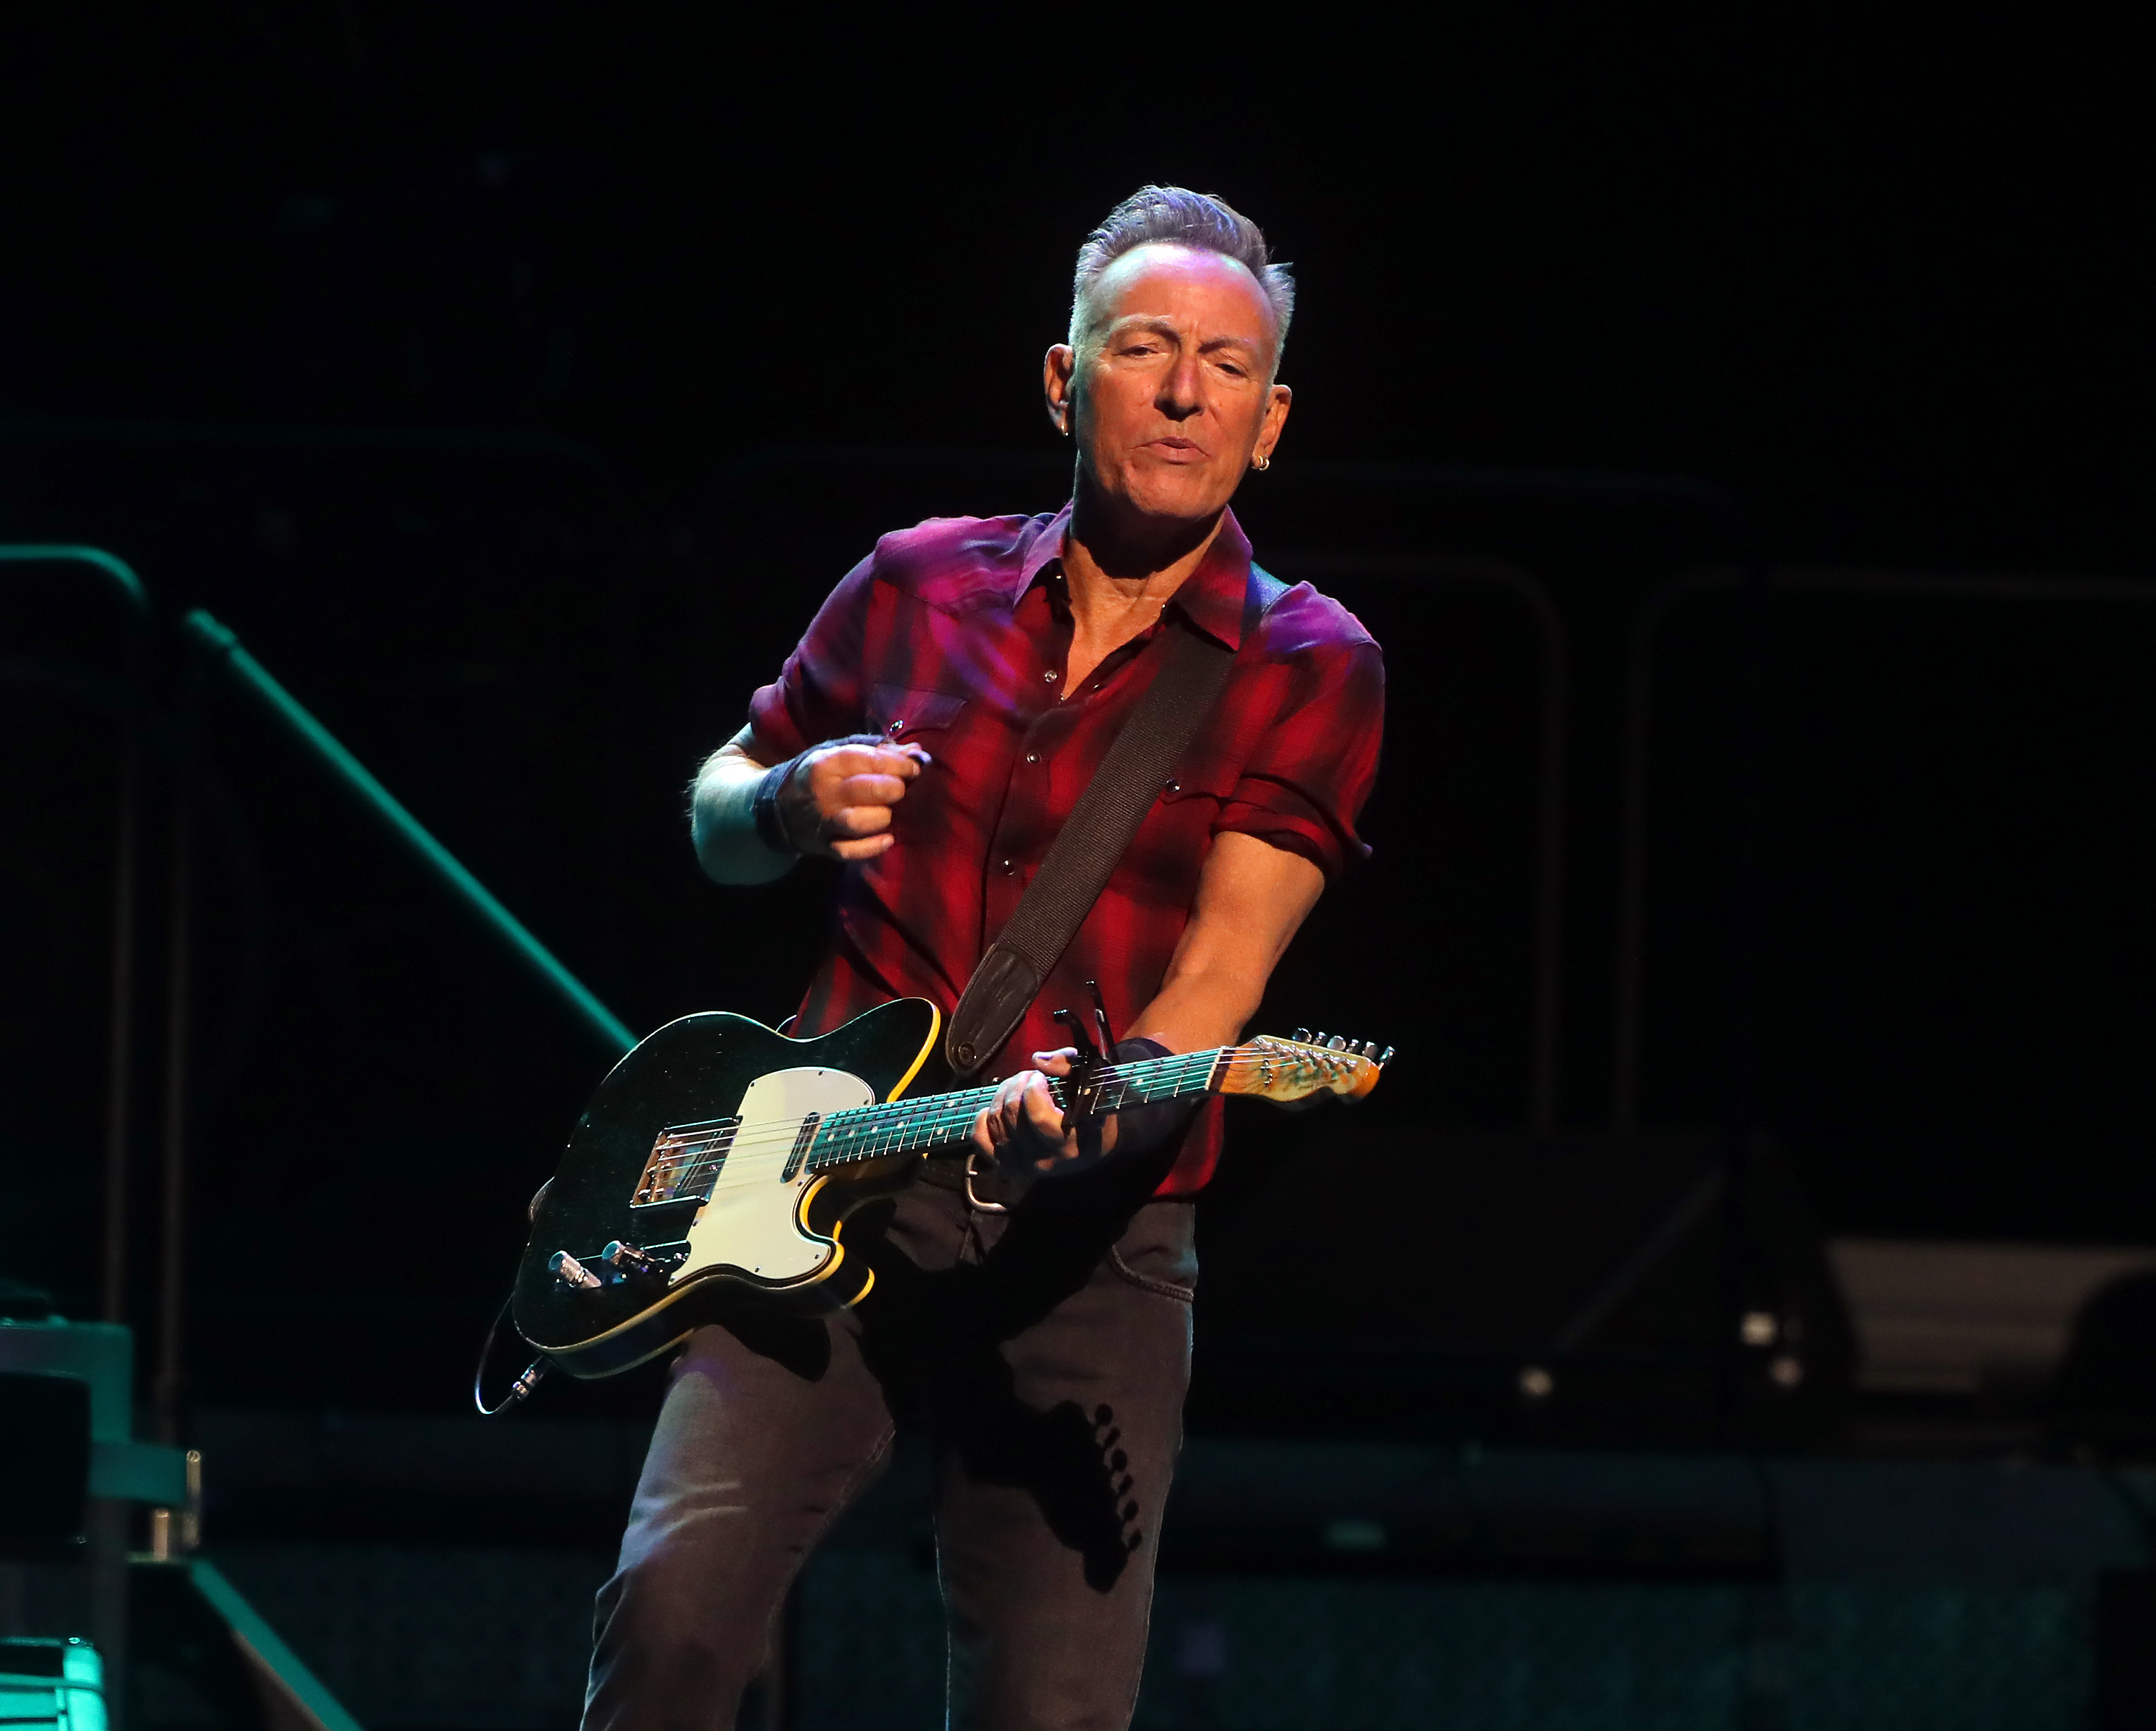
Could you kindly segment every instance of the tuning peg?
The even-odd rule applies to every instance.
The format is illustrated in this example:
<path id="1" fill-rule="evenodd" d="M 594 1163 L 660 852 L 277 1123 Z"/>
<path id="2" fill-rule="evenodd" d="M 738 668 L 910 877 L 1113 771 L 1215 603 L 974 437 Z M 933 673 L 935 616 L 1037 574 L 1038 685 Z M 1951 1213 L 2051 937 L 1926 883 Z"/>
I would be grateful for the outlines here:
<path id="1" fill-rule="evenodd" d="M 1388 1045 L 1381 1054 L 1374 1061 L 1381 1070 L 1385 1066 L 1394 1054 L 1395 1048 Z"/>
<path id="2" fill-rule="evenodd" d="M 1342 1036 L 1336 1034 L 1323 1042 L 1328 1049 L 1337 1050 L 1346 1049 L 1349 1043 Z"/>
<path id="3" fill-rule="evenodd" d="M 1311 1030 L 1306 1027 L 1297 1027 L 1291 1036 L 1293 1040 L 1299 1043 L 1306 1043 L 1311 1039 Z"/>

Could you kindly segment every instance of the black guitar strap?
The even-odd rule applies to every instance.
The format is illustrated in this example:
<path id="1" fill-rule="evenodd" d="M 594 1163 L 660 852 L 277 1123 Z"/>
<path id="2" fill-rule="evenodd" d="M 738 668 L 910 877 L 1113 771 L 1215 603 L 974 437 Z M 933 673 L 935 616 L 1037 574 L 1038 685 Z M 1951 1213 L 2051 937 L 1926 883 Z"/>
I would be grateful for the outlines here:
<path id="1" fill-rule="evenodd" d="M 945 1056 L 959 1079 L 968 1079 L 991 1059 L 1018 1025 L 1092 907 L 1224 686 L 1235 652 L 1195 629 L 1176 625 L 1168 634 L 1163 665 L 1122 728 L 1024 893 L 1010 920 L 975 969 L 949 1022 Z M 1246 633 L 1286 587 L 1253 564 L 1245 618 Z"/>

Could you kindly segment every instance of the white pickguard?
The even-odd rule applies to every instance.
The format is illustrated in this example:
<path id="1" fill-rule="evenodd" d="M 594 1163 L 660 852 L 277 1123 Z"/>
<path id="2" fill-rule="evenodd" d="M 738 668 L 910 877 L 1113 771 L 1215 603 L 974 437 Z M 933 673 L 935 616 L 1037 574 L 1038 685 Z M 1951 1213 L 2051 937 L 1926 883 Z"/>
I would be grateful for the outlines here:
<path id="1" fill-rule="evenodd" d="M 799 1126 L 810 1112 L 824 1115 L 875 1103 L 875 1095 L 865 1081 L 849 1073 L 816 1066 L 768 1072 L 748 1086 L 738 1107 L 740 1123 L 713 1191 L 688 1231 L 686 1256 L 671 1273 L 674 1282 L 708 1269 L 729 1266 L 770 1282 L 793 1281 L 814 1272 L 834 1253 L 831 1244 L 804 1235 L 796 1223 L 801 1196 L 816 1179 L 805 1163 L 789 1182 L 783 1174 Z"/>

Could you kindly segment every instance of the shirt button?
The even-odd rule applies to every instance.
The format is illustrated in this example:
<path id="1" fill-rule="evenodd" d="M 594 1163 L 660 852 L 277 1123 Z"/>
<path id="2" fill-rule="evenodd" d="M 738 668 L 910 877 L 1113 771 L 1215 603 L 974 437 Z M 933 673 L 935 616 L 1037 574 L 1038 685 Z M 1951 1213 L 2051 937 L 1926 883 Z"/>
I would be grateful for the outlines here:
<path id="1" fill-rule="evenodd" d="M 1179 793 L 1180 789 L 1180 784 L 1178 780 L 1171 778 L 1164 783 L 1164 791 L 1171 794 Z"/>
<path id="2" fill-rule="evenodd" d="M 1013 875 L 1014 871 L 1014 861 L 1007 859 L 1001 862 L 1000 870 L 1006 876 Z"/>
<path id="3" fill-rule="evenodd" d="M 1051 684 L 1055 683 L 1059 676 L 1057 671 L 1052 669 L 1045 671 L 1043 675 L 1045 682 Z"/>
<path id="4" fill-rule="evenodd" d="M 1028 752 L 1025 755 L 1024 760 L 1028 764 L 1038 763 L 1039 759 L 1037 752 Z"/>
<path id="5" fill-rule="evenodd" d="M 900 733 L 903 729 L 905 723 L 902 719 L 891 721 L 887 730 L 890 734 L 895 736 Z"/>

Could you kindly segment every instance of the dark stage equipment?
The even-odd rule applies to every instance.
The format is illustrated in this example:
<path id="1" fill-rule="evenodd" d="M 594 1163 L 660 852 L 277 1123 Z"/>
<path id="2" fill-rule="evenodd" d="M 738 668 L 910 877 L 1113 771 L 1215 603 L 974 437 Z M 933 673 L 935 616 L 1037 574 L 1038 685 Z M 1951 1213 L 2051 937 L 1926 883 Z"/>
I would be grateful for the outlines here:
<path id="1" fill-rule="evenodd" d="M 200 1530 L 200 1453 L 132 1438 L 132 1337 L 124 1327 L 46 1317 L 0 1324 L 0 1718 L 28 1726 L 50 1722 L 60 1731 L 175 1731 L 208 1722 L 219 1731 L 360 1731 L 356 1722 L 258 1612 L 208 1561 L 188 1556 Z"/>
<path id="2" fill-rule="evenodd" d="M 1231 1185 L 1200 1232 L 1204 1288 L 1193 1410 L 1199 1422 L 1248 1432 L 1664 1445 L 1748 1439 L 1789 1446 L 1830 1429 L 1848 1394 L 1854 1353 L 1850 1326 L 1799 1191 L 1769 1143 L 1759 1138 L 1736 1160 L 1714 1135 L 1557 1138 L 1417 1128 L 1411 1112 L 1373 1098 L 1367 1113 L 1308 1127 L 1353 1186 L 1299 1183 L 1294 1165 Z M 1298 1133 L 1254 1122 L 1237 1126 L 1253 1165 L 1263 1161 L 1250 1142 L 1290 1142 Z"/>

